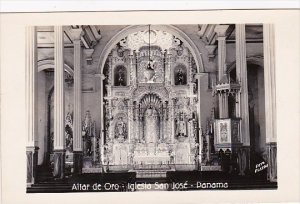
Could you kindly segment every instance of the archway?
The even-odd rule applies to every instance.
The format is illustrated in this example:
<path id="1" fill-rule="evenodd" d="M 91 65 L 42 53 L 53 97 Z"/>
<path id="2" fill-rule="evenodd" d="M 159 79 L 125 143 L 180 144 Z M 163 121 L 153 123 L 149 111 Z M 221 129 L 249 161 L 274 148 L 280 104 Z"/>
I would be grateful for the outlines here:
<path id="1" fill-rule="evenodd" d="M 201 55 L 201 53 L 197 47 L 189 37 L 182 31 L 176 27 L 171 25 L 150 25 L 150 29 L 161 30 L 171 34 L 179 38 L 188 48 L 191 52 L 193 56 L 194 57 L 198 72 L 205 72 Z M 98 73 L 103 73 L 103 69 L 107 58 L 114 46 L 131 33 L 147 30 L 149 29 L 149 25 L 134 25 L 126 27 L 119 32 L 107 43 L 102 52 L 99 59 L 98 69 Z"/>
<path id="2" fill-rule="evenodd" d="M 53 135 L 54 118 L 53 111 L 54 106 L 53 102 L 54 88 L 54 75 L 55 67 L 53 59 L 46 59 L 38 61 L 38 79 L 37 81 L 38 85 L 37 92 L 38 96 L 37 107 L 37 114 L 39 123 L 38 128 L 38 135 L 37 140 L 39 148 L 38 153 L 38 165 L 41 171 L 49 171 L 50 161 L 50 155 L 53 149 L 51 142 Z M 66 77 L 65 79 L 66 101 L 67 101 L 65 109 L 66 112 L 65 117 L 71 108 L 72 110 L 73 98 L 73 85 L 72 87 L 73 79 L 73 70 L 70 66 L 65 63 L 64 68 Z"/>

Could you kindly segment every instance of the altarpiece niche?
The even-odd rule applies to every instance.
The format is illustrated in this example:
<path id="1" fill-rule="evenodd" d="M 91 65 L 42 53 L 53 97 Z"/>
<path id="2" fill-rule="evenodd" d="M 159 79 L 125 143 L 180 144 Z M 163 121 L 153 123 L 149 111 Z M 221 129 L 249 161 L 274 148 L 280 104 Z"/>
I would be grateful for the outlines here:
<path id="1" fill-rule="evenodd" d="M 197 165 L 198 128 L 199 124 L 197 108 L 198 103 L 197 82 L 194 75 L 198 72 L 193 57 L 190 51 L 181 40 L 166 32 L 158 30 L 148 30 L 130 34 L 114 47 L 108 57 L 103 72 L 105 76 L 103 95 L 104 123 L 104 138 L 103 165 L 121 165 L 134 166 L 153 165 L 165 165 L 169 164 L 184 165 L 194 170 Z"/>

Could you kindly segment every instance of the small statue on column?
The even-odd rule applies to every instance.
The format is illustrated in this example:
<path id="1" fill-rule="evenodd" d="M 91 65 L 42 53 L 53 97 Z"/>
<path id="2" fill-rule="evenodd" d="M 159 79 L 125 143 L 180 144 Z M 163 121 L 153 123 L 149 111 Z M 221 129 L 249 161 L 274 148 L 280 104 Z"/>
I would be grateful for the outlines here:
<path id="1" fill-rule="evenodd" d="M 94 134 L 93 123 L 91 118 L 90 111 L 87 111 L 85 117 L 84 122 L 83 120 L 83 125 L 82 129 L 84 141 L 84 155 L 89 156 L 93 155 L 92 154 L 92 144 L 91 137 L 95 135 L 92 134 Z"/>

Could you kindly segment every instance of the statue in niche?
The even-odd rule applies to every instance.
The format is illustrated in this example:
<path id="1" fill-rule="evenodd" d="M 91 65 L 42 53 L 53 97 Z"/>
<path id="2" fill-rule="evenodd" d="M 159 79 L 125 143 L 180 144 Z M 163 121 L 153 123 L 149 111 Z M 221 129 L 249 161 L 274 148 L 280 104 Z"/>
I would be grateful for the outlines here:
<path id="1" fill-rule="evenodd" d="M 126 86 L 126 68 L 122 66 L 120 66 L 116 68 L 115 73 L 115 86 Z"/>
<path id="2" fill-rule="evenodd" d="M 147 65 L 147 67 L 145 71 L 144 72 L 145 80 L 146 82 L 153 81 L 154 79 L 155 72 L 154 69 L 154 63 L 156 63 L 152 60 L 150 60 Z"/>
<path id="3" fill-rule="evenodd" d="M 84 155 L 87 156 L 91 156 L 92 154 L 92 141 L 91 137 L 95 137 L 96 136 L 95 129 L 95 121 L 92 121 L 91 115 L 89 110 L 87 111 L 86 112 L 85 119 L 83 120 L 82 127 L 83 140 L 84 140 L 83 144 L 84 148 Z"/>
<path id="4" fill-rule="evenodd" d="M 186 83 L 186 73 L 180 66 L 175 76 L 175 85 L 185 85 Z"/>
<path id="5" fill-rule="evenodd" d="M 71 111 L 69 110 L 66 116 L 65 123 L 65 137 L 66 151 L 68 152 L 72 152 L 73 150 L 73 129 L 72 131 L 73 123 L 73 113 L 72 115 Z M 70 105 L 69 104 L 69 108 L 70 110 Z"/>
<path id="6" fill-rule="evenodd" d="M 186 123 L 184 119 L 183 113 L 180 113 L 179 119 L 177 123 L 177 136 L 179 137 L 183 137 L 181 136 L 185 137 L 187 136 L 186 133 L 187 132 L 186 129 Z"/>
<path id="7" fill-rule="evenodd" d="M 74 151 L 73 150 L 73 143 L 72 130 L 70 126 L 68 124 L 65 129 L 66 141 L 66 150 L 70 152 Z"/>
<path id="8" fill-rule="evenodd" d="M 156 141 L 160 139 L 159 136 L 159 121 L 158 114 L 155 108 L 154 108 L 150 106 L 145 112 L 144 114 L 145 119 L 144 120 L 144 125 L 145 139 L 147 143 L 156 143 Z"/>
<path id="9" fill-rule="evenodd" d="M 115 126 L 115 138 L 124 139 L 126 139 L 126 132 L 127 134 L 126 127 L 126 123 L 124 122 L 122 117 L 119 117 L 117 122 Z"/>

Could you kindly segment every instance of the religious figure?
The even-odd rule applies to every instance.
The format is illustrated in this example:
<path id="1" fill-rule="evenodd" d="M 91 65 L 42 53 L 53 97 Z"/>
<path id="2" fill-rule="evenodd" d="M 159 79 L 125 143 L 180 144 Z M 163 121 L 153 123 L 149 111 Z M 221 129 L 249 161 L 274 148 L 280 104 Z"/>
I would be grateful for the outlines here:
<path id="1" fill-rule="evenodd" d="M 156 142 L 159 138 L 159 121 L 158 117 L 157 112 L 152 106 L 145 111 L 144 129 L 145 137 L 145 141 L 148 143 L 156 143 Z"/>
<path id="2" fill-rule="evenodd" d="M 116 81 L 115 85 L 120 86 L 125 86 L 126 84 L 124 71 L 123 69 L 119 69 L 117 73 L 117 78 L 116 76 L 117 81 Z"/>
<path id="3" fill-rule="evenodd" d="M 181 68 L 180 68 L 177 74 L 177 84 L 179 85 L 183 85 L 184 83 L 184 75 Z"/>
<path id="4" fill-rule="evenodd" d="M 184 137 L 188 136 L 186 134 L 186 123 L 183 116 L 183 113 L 180 113 L 179 119 L 177 123 L 177 136 L 186 136 Z"/>
<path id="5" fill-rule="evenodd" d="M 146 82 L 153 80 L 155 74 L 154 67 L 154 61 L 150 60 L 147 65 L 147 67 L 145 71 L 144 70 L 144 74 Z"/>
<path id="6" fill-rule="evenodd" d="M 94 129 L 92 120 L 91 115 L 89 110 L 87 111 L 86 112 L 85 118 L 82 125 L 83 144 L 84 148 L 84 155 L 87 156 L 91 156 L 92 154 L 92 144 L 91 137 L 95 136 L 94 133 Z"/>
<path id="7" fill-rule="evenodd" d="M 117 124 L 116 122 L 115 131 L 115 138 L 126 139 L 126 126 L 125 122 L 124 122 L 122 117 L 119 117 Z"/>
<path id="8" fill-rule="evenodd" d="M 221 142 L 227 142 L 228 138 L 228 134 L 227 123 L 220 123 L 220 136 Z"/>
<path id="9" fill-rule="evenodd" d="M 72 129 L 68 126 L 66 126 L 65 134 L 66 138 L 66 150 L 70 152 L 74 151 L 73 150 L 73 144 Z"/>

